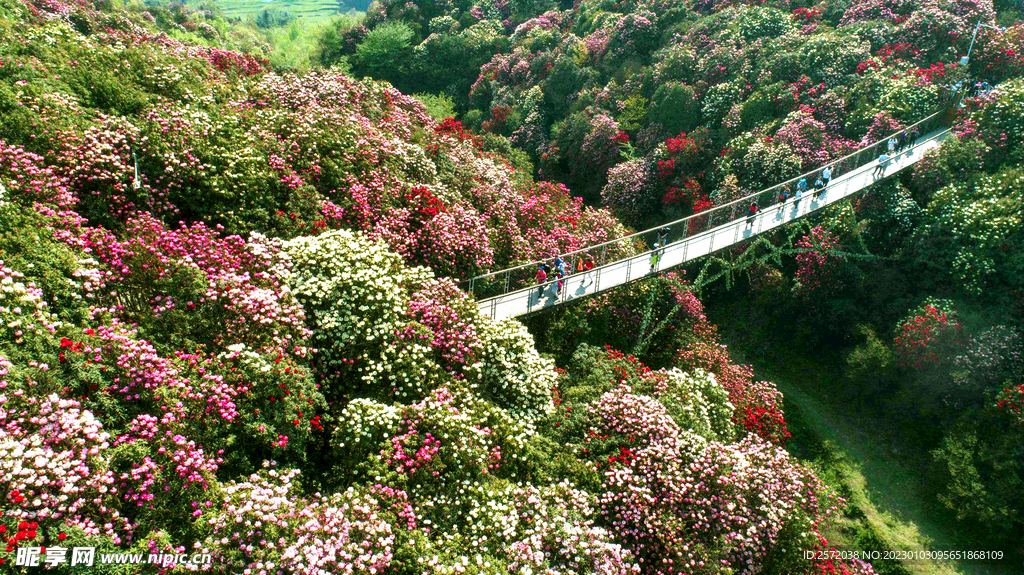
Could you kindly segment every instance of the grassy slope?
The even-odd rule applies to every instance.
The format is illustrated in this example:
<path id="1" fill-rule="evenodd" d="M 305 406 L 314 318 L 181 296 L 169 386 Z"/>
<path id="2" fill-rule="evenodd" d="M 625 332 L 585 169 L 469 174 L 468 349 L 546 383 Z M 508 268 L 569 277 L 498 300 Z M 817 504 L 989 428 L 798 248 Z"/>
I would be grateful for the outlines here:
<path id="1" fill-rule="evenodd" d="M 828 359 L 828 353 L 792 353 L 751 336 L 759 331 L 747 325 L 749 315 L 743 311 L 743 297 L 708 306 L 708 316 L 718 325 L 736 360 L 754 364 L 757 378 L 774 381 L 785 396 L 786 418 L 793 436 L 789 445 L 791 452 L 813 466 L 823 479 L 838 490 L 850 502 L 846 515 L 827 536 L 832 544 L 858 549 L 959 547 L 984 549 L 984 544 L 957 533 L 943 511 L 937 507 L 921 487 L 928 456 L 902 440 L 897 430 L 880 417 L 856 413 L 828 391 L 837 383 L 842 366 Z M 876 565 L 881 573 L 958 573 L 973 574 L 1014 572 L 1008 569 L 990 565 L 925 562 Z"/>

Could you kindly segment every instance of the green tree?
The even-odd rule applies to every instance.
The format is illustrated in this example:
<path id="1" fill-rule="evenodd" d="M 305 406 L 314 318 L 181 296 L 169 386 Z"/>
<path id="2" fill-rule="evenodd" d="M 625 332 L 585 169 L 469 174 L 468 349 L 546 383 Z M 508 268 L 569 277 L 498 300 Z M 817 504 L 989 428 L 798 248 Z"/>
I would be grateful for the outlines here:
<path id="1" fill-rule="evenodd" d="M 360 75 L 396 82 L 402 77 L 412 52 L 413 31 L 407 24 L 399 22 L 388 22 L 370 31 L 357 46 L 353 58 L 353 70 Z"/>

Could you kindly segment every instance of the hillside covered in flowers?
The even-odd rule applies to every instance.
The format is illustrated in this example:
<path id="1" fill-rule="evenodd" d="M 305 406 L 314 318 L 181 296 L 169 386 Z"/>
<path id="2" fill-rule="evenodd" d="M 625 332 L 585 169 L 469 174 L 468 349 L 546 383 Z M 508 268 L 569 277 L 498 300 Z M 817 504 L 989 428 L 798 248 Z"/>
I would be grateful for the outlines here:
<path id="1" fill-rule="evenodd" d="M 506 136 L 533 159 L 543 177 L 564 183 L 591 204 L 607 206 L 628 224 L 649 226 L 711 208 L 815 168 L 926 116 L 937 105 L 940 85 L 953 83 L 966 75 L 995 82 L 1024 72 L 1024 30 L 1010 18 L 1006 34 L 983 28 L 968 67 L 958 63 L 969 47 L 976 22 L 994 24 L 996 15 L 992 0 L 877 0 L 732 2 L 728 1 L 660 2 L 655 0 L 555 2 L 413 2 L 382 0 L 370 7 L 364 24 L 330 36 L 322 57 L 327 62 L 349 62 L 355 72 L 389 80 L 402 90 L 449 93 L 468 128 Z"/>
<path id="2" fill-rule="evenodd" d="M 485 319 L 453 281 L 487 267 L 571 249 L 624 233 L 615 217 L 572 196 L 564 185 L 534 181 L 528 160 L 500 136 L 468 134 L 456 120 L 432 120 L 421 103 L 380 82 L 355 80 L 331 69 L 298 76 L 276 73 L 256 57 L 171 36 L 143 13 L 102 5 L 4 0 L 0 14 L 0 315 L 0 536 L 5 570 L 34 548 L 92 546 L 101 552 L 210 553 L 212 572 L 295 573 L 637 572 L 728 571 L 765 566 L 780 572 L 809 569 L 814 562 L 789 549 L 824 547 L 818 527 L 839 511 L 842 501 L 781 447 L 786 434 L 777 392 L 730 362 L 697 311 L 695 333 L 714 357 L 653 370 L 615 349 L 582 345 L 564 369 L 536 351 L 533 338 L 519 322 Z"/>
<path id="3" fill-rule="evenodd" d="M 162 566 L 161 571 L 203 570 L 218 573 L 873 573 L 873 565 L 823 554 L 847 502 L 790 452 L 782 393 L 733 358 L 683 270 L 523 323 L 484 317 L 457 282 L 489 269 L 551 256 L 625 235 L 629 226 L 706 206 L 818 164 L 919 116 L 936 104 L 945 61 L 960 48 L 968 21 L 995 17 L 991 3 L 851 5 L 838 14 L 811 7 L 688 5 L 465 6 L 374 4 L 363 25 L 335 34 L 320 56 L 340 65 L 298 74 L 275 68 L 253 51 L 240 51 L 202 15 L 179 9 L 172 21 L 156 6 L 100 1 L 0 0 L 0 569 L 27 569 L 31 549 L 87 547 L 110 552 L 210 554 L 212 564 Z M 957 124 L 957 137 L 911 176 L 923 212 L 904 202 L 880 210 L 865 242 L 888 242 L 893 259 L 917 245 L 969 246 L 989 259 L 956 252 L 931 260 L 980 293 L 1015 281 L 1016 243 L 1021 151 L 1020 82 L 1007 79 L 993 96 L 973 102 Z M 813 301 L 824 323 L 848 271 L 829 249 L 858 240 L 838 215 L 804 235 L 791 296 Z M 929 300 L 902 323 L 894 345 L 905 368 L 932 364 L 964 340 L 947 301 Z M 996 82 L 1020 73 L 1020 27 L 979 43 Z M 967 505 L 973 492 L 953 482 L 945 497 L 968 516 L 1019 528 L 1020 499 L 997 508 Z M 996 407 L 976 401 L 987 417 L 1015 416 L 997 447 L 1010 450 L 1019 430 L 1020 390 L 1007 384 Z M 977 466 L 1009 495 L 1020 480 L 979 447 Z M 461 119 L 431 112 L 437 101 L 407 95 L 448 91 Z M 970 185 L 957 180 L 964 158 L 988 157 Z M 1001 331 L 968 340 L 969 349 L 1002 342 Z M 756 268 L 770 287 L 784 284 L 783 271 Z M 1012 219 L 986 227 L 981 209 Z M 138 564 L 115 572 L 154 572 Z"/>

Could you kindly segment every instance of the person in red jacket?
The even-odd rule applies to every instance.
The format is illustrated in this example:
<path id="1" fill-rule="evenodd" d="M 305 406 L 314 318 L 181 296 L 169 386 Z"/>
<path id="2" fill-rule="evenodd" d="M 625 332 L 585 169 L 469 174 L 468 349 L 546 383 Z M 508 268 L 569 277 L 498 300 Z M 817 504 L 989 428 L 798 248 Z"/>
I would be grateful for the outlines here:
<path id="1" fill-rule="evenodd" d="M 539 286 L 538 293 L 538 299 L 543 296 L 544 286 L 547 280 L 548 276 L 544 266 L 540 265 L 538 269 L 535 277 Z"/>
<path id="2" fill-rule="evenodd" d="M 756 202 L 751 202 L 748 212 L 747 227 L 752 227 L 753 225 L 754 219 L 759 209 Z"/>

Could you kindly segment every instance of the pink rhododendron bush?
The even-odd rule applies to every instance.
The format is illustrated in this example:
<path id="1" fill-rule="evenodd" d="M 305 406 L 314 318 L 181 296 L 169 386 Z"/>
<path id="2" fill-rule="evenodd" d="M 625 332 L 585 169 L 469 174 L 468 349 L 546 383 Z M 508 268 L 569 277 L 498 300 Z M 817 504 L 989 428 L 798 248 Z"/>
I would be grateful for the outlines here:
<path id="1" fill-rule="evenodd" d="M 842 501 L 780 447 L 749 432 L 733 416 L 729 393 L 713 374 L 697 368 L 689 372 L 674 369 L 650 370 L 635 358 L 615 351 L 583 346 L 574 354 L 570 374 L 560 383 L 557 412 L 545 422 L 557 442 L 567 444 L 567 453 L 548 464 L 555 469 L 569 469 L 599 495 L 601 516 L 636 556 L 645 573 L 726 572 L 732 569 L 761 569 L 768 566 L 790 572 L 835 568 L 788 556 L 778 565 L 772 551 L 783 545 L 809 549 L 821 543 L 818 527 L 837 512 Z M 861 563 L 840 565 L 843 572 L 872 572 L 870 566 Z"/>

